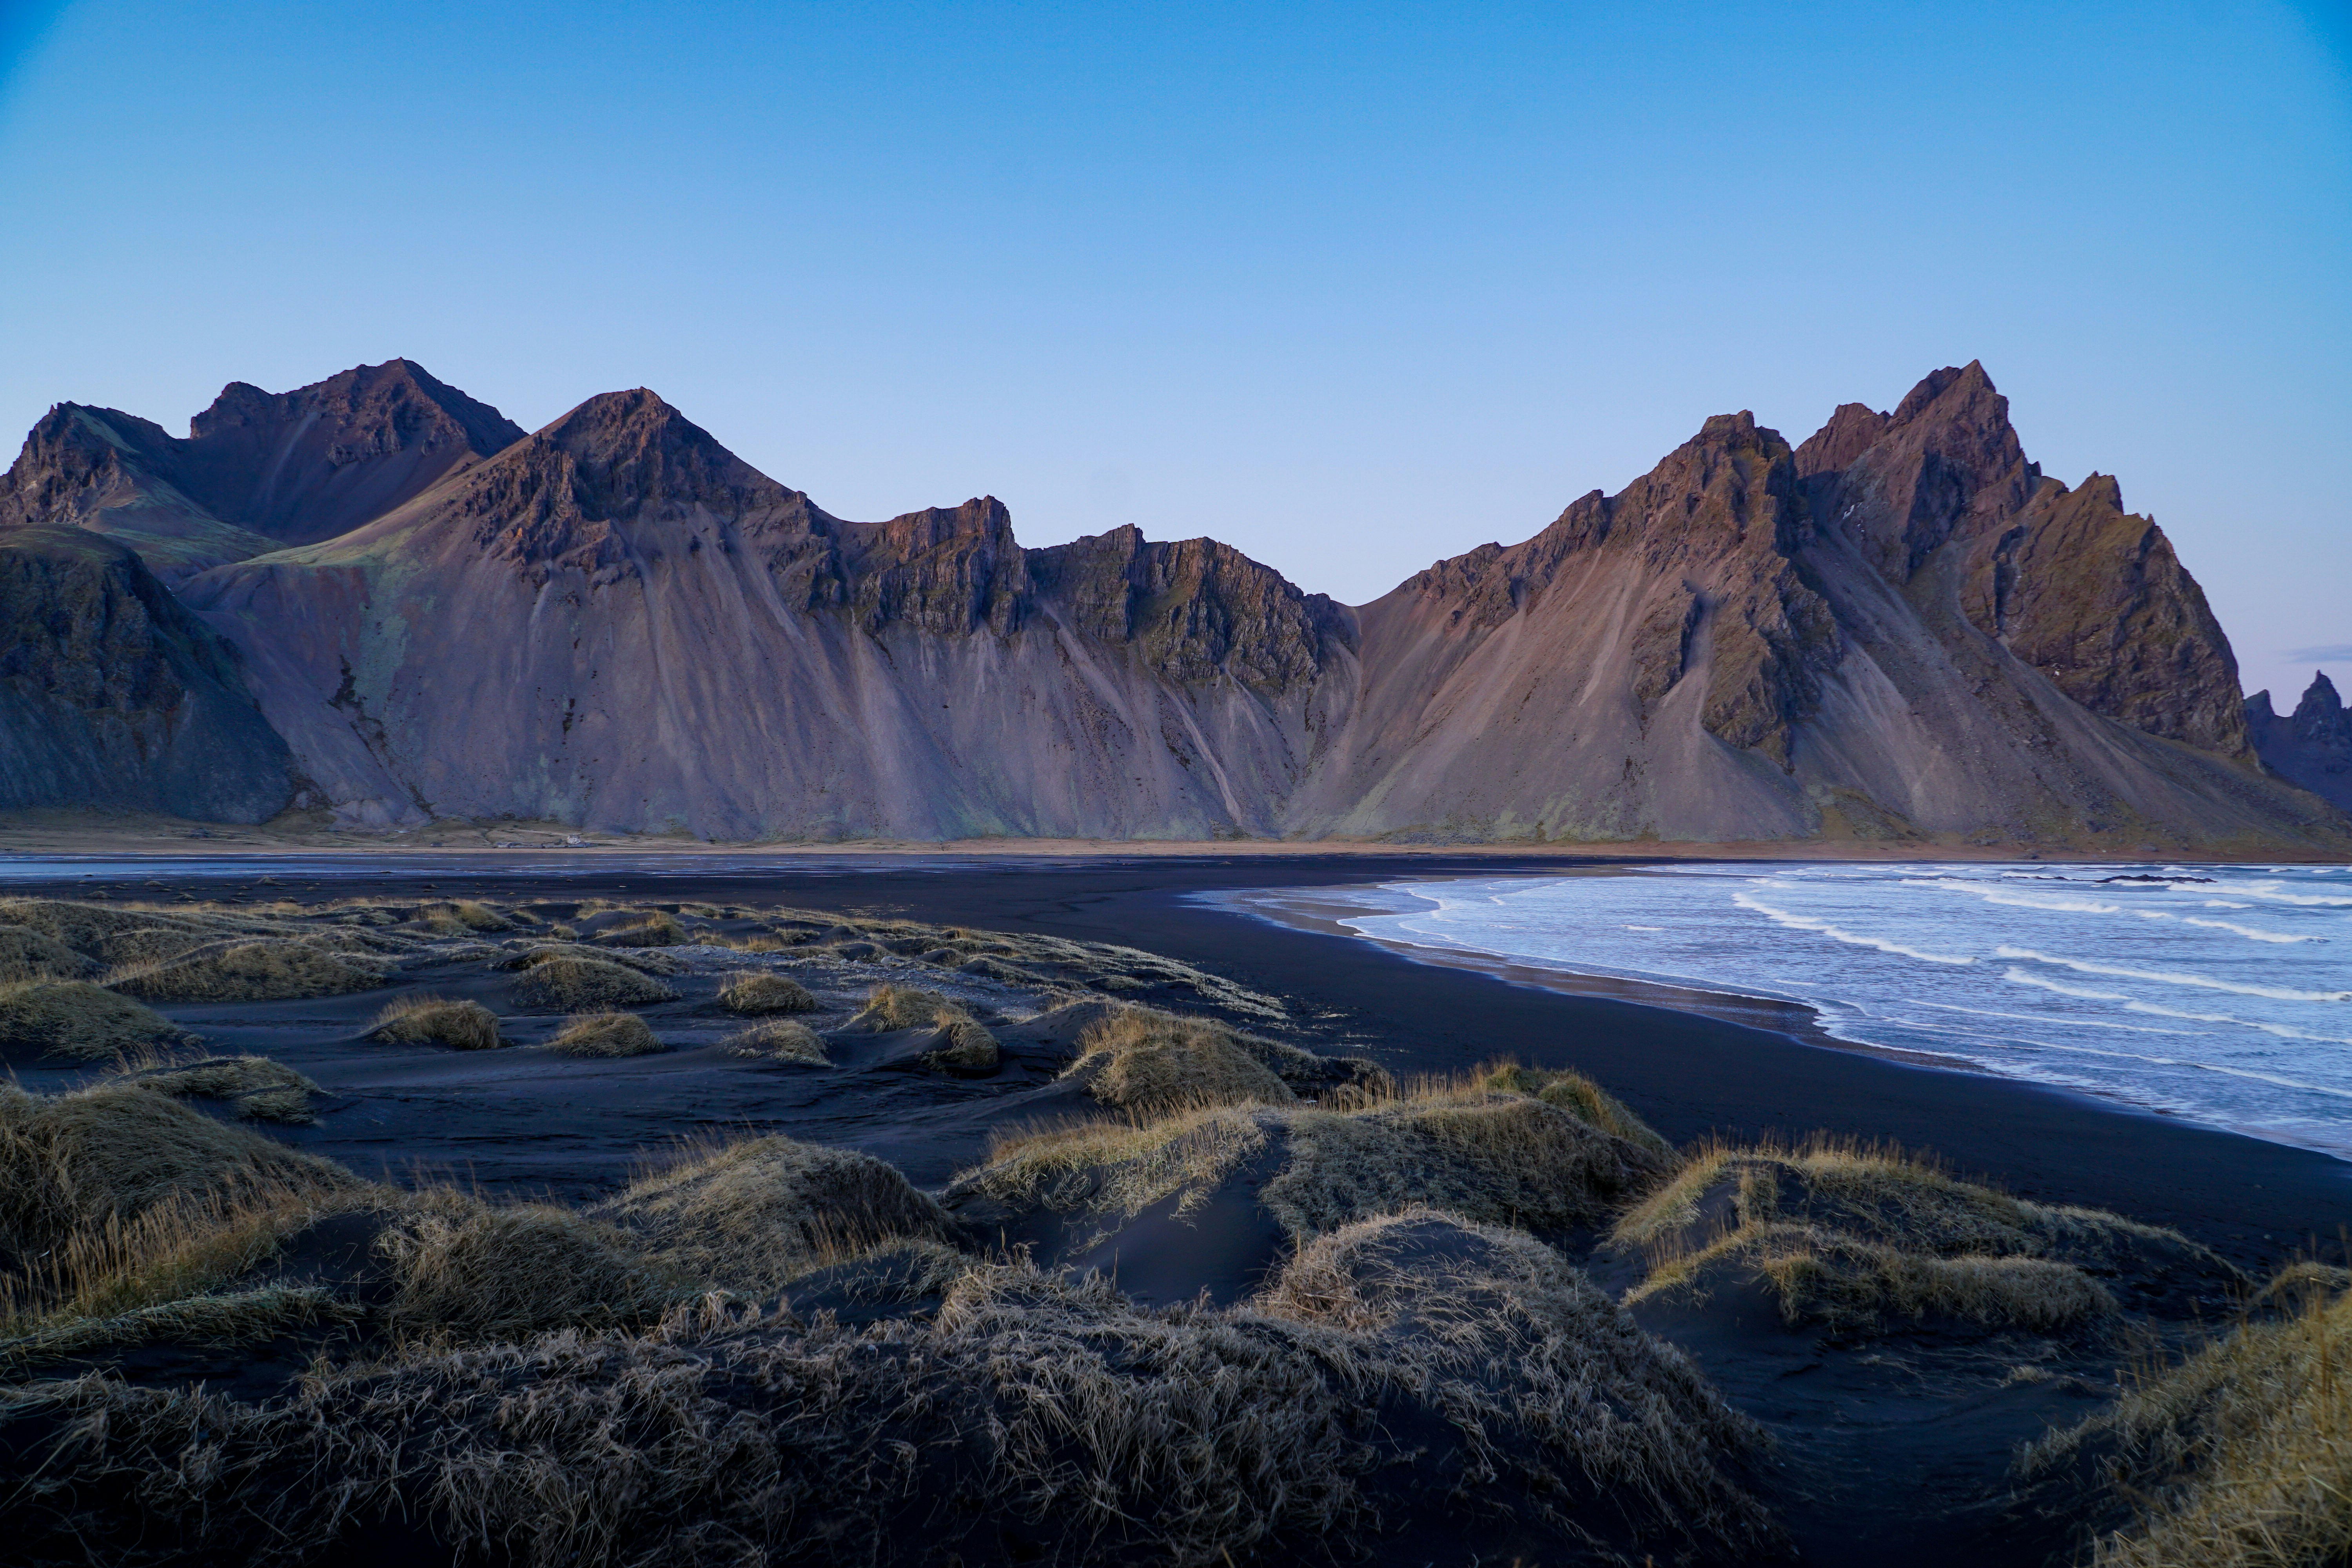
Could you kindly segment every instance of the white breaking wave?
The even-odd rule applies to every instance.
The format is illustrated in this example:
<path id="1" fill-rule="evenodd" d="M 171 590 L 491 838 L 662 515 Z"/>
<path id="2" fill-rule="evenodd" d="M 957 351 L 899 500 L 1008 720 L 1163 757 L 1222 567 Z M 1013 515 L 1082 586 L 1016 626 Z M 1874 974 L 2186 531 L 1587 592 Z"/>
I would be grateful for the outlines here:
<path id="1" fill-rule="evenodd" d="M 2130 999 L 2124 994 L 2093 990 L 2069 985 L 2011 967 L 2004 973 L 2004 979 L 2012 983 L 2036 987 L 2067 996 L 2087 1000 L 2126 1002 Z"/>
<path id="2" fill-rule="evenodd" d="M 2037 1024 L 2047 1024 L 2050 1020 L 2044 1016 L 2011 1013 L 1923 1000 L 1916 1005 L 1972 1016 Z M 2183 1035 L 2189 1032 L 2155 1026 L 2131 1025 L 2102 1020 L 2075 1018 L 2068 1020 L 2071 1026 L 2158 1035 Z M 2010 974 L 2030 984 L 2054 989 L 2049 983 L 2035 981 L 2012 970 Z M 2065 994 L 2109 1000 L 2108 994 L 2069 991 Z"/>
<path id="3" fill-rule="evenodd" d="M 2309 907 L 2352 907 L 2352 897 L 2294 894 L 2260 886 L 2248 887 L 2231 885 L 2224 889 L 2230 892 L 2266 901 Z"/>
<path id="4" fill-rule="evenodd" d="M 2185 924 L 2210 929 L 2223 930 L 2254 941 L 2282 944 L 2325 941 L 2324 937 L 2274 932 L 2222 921 L 2209 920 L 2186 915 L 2183 919 Z"/>
<path id="5" fill-rule="evenodd" d="M 2152 875 L 2158 868 L 1925 864 L 1748 867 L 1682 862 L 1611 875 L 1506 876 L 1389 885 L 1395 900 L 1351 925 L 1370 936 L 1496 955 L 1523 965 L 1660 984 L 1725 998 L 1773 998 L 1808 1004 L 1830 1037 L 2112 1097 L 2237 1130 L 2253 1129 L 2352 1158 L 2352 882 L 2343 871 L 2238 867 Z M 1752 1019 L 1744 1004 L 1726 1016 Z"/>
<path id="6" fill-rule="evenodd" d="M 1808 931 L 1844 943 L 1872 948 L 1882 952 L 1941 964 L 1966 965 L 1976 963 L 1974 957 L 1934 953 L 1882 938 L 1844 931 L 1830 922 L 1778 910 L 1742 892 L 1735 894 L 1735 902 L 1790 928 Z"/>
<path id="7" fill-rule="evenodd" d="M 2284 1001 L 2315 1002 L 2352 1002 L 2352 990 L 2315 992 L 2226 981 L 2206 976 L 2173 972 L 2157 972 L 2061 957 L 2002 944 L 1995 949 L 1995 956 L 2054 964 L 2078 972 L 2176 985 L 2198 987 Z"/>

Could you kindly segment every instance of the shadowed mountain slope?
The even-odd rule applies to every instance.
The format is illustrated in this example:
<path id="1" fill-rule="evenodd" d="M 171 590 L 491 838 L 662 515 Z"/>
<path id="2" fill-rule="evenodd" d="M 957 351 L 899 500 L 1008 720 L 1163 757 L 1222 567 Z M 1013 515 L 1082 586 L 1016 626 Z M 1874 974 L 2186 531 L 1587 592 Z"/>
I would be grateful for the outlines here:
<path id="1" fill-rule="evenodd" d="M 1132 529 L 1026 551 L 992 498 L 867 524 L 836 518 L 744 463 L 646 390 L 599 395 L 532 435 L 398 360 L 277 397 L 233 385 L 181 442 L 129 416 L 62 405 L 41 423 L 0 491 L 0 528 L 70 523 L 133 542 L 241 657 L 249 688 L 300 772 L 347 822 L 376 826 L 506 816 L 726 838 L 1264 836 L 1546 840 L 1862 838 L 2247 852 L 2352 848 L 2352 821 L 2258 761 L 2227 639 L 2163 534 L 2100 475 L 2070 490 L 2026 461 L 2002 399 L 1978 365 L 1931 374 L 1890 414 L 1850 404 L 1799 447 L 1745 414 L 1719 416 L 1622 493 L 1582 497 L 1534 539 L 1443 560 L 1376 603 L 1350 611 L 1209 539 L 1152 543 Z"/>
<path id="2" fill-rule="evenodd" d="M 154 812 L 223 822 L 258 823 L 287 808 L 297 792 L 289 749 L 258 711 L 244 683 L 235 651 L 174 599 L 128 547 L 81 530 L 65 527 L 22 527 L 0 532 L 0 808 L 63 804 Z"/>
<path id="3" fill-rule="evenodd" d="M 2352 812 L 2352 712 L 2345 708 L 2335 687 L 2324 672 L 2317 671 L 2292 715 L 2277 715 L 2267 689 L 2247 700 L 2244 710 L 2246 723 L 2263 765 L 2279 776 Z"/>
<path id="4" fill-rule="evenodd" d="M 111 410 L 61 404 L 37 424 L 0 486 L 0 528 L 25 522 L 69 523 L 119 538 L 137 550 L 166 581 L 282 546 L 337 536 L 403 503 L 440 479 L 504 447 L 524 434 L 502 416 L 400 359 L 377 366 L 362 366 L 298 391 L 275 395 L 236 382 L 192 422 L 189 438 L 174 438 L 151 422 Z"/>

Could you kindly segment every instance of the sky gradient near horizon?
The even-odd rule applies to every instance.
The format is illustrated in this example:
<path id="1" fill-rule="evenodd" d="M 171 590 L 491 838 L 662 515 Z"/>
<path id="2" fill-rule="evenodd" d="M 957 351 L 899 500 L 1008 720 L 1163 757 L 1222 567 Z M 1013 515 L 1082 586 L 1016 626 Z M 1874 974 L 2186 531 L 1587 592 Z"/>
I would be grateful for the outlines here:
<path id="1" fill-rule="evenodd" d="M 1980 358 L 2007 395 L 2028 453 L 2069 484 L 2097 469 L 2165 527 L 2231 633 L 2247 684 L 2290 708 L 2317 666 L 2352 692 L 2352 16 L 2341 2 L 2189 5 L 1186 5 L 471 4 L 0 4 L 0 430 L 10 441 L 58 400 L 122 407 L 177 432 L 231 379 L 280 390 L 401 354 L 533 427 L 597 391 L 650 385 L 751 463 L 841 515 L 874 518 L 992 492 L 1031 545 L 1133 522 L 1155 539 L 1211 534 L 1345 602 L 1367 601 L 1439 557 L 1535 533 L 1580 492 L 1622 488 L 1716 413 L 1745 408 L 1799 441 L 1845 400 L 1889 409 L 1929 369 Z"/>

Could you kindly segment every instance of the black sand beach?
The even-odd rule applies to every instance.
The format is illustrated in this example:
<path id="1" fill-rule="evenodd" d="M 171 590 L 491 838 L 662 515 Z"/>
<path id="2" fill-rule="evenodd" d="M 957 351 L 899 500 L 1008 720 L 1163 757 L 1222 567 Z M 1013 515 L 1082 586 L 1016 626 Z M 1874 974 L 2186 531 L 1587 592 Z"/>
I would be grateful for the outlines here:
<path id="1" fill-rule="evenodd" d="M 0 890 L 26 895 L 326 900 L 355 894 L 732 900 L 905 918 L 1130 945 L 1190 963 L 1290 1002 L 1302 1044 L 1370 1057 L 1397 1073 L 1459 1070 L 1500 1054 L 1588 1072 L 1673 1140 L 1836 1131 L 1937 1153 L 1961 1173 L 2039 1201 L 2103 1206 L 2179 1229 L 2254 1271 L 2299 1250 L 2336 1254 L 2352 1215 L 2352 1163 L 2082 1095 L 1977 1073 L 1913 1065 L 1824 1043 L 1803 1007 L 1784 1007 L 1774 1029 L 1548 985 L 1535 971 L 1517 970 L 1517 983 L 1455 963 L 1421 963 L 1360 939 L 1285 927 L 1191 898 L 1219 889 L 1336 887 L 1411 878 L 1543 874 L 1633 861 L 1601 855 L 1586 858 L 1265 854 L 1041 860 L 779 859 L 749 872 L 740 856 L 714 870 L 684 855 L 607 869 L 592 855 L 554 872 L 537 860 L 432 857 L 429 870 L 376 858 L 252 858 L 250 877 L 182 877 L 168 858 L 150 861 L 137 877 L 17 879 L 0 863 Z M 1774 1005 L 1738 999 L 1725 1008 L 1772 1018 Z"/>
<path id="2" fill-rule="evenodd" d="M 1958 1174 L 2043 1204 L 2093 1206 L 2181 1231 L 2260 1279 L 2299 1252 L 2339 1259 L 2352 1200 L 2352 1166 L 2336 1159 L 2015 1081 L 1916 1065 L 1823 1044 L 1802 1008 L 1726 1002 L 1747 1023 L 1415 957 L 1356 938 L 1251 917 L 1195 895 L 1234 889 L 1328 888 L 1408 878 L 1559 872 L 1560 858 L 1271 855 L 971 860 L 667 856 L 620 863 L 588 855 L 558 866 L 487 857 L 262 858 L 199 876 L 161 858 L 107 877 L 0 878 L 5 893 L 166 903 L 184 895 L 213 903 L 464 898 L 782 907 L 1128 946 L 1176 960 L 1284 1004 L 1283 1038 L 1330 1057 L 1362 1057 L 1397 1075 L 1459 1072 L 1498 1057 L 1586 1073 L 1675 1143 L 1832 1133 L 1938 1155 Z M 786 1135 L 880 1155 L 927 1188 L 982 1160 L 1010 1110 L 1082 1113 L 1054 1077 L 1067 1043 L 1006 1029 L 1007 1075 L 978 1087 L 883 1073 L 852 1100 L 806 1074 L 728 1061 L 714 1044 L 614 1061 L 551 1061 L 544 1052 L 444 1052 L 424 1062 L 349 1044 L 377 999 L 363 994 L 301 1007 L 310 1038 L 269 1031 L 253 1008 L 173 1009 L 223 1048 L 268 1053 L 367 1110 L 277 1135 L 375 1177 L 451 1173 L 504 1195 L 591 1201 L 617 1188 L 647 1147 L 698 1131 Z M 1774 1431 L 1781 1479 L 1759 1484 L 1808 1562 L 2039 1563 L 2074 1540 L 2080 1521 L 2000 1503 L 2015 1445 L 2081 1418 L 2113 1386 L 2114 1352 L 2066 1352 L 2032 1380 L 2007 1379 L 2009 1342 L 1893 1334 L 1873 1353 L 1821 1353 L 1815 1340 L 1721 1302 L 1699 1313 L 1644 1309 L 1643 1325 L 1681 1345 L 1733 1404 Z M 1120 1289 L 1161 1303 L 1254 1289 L 1279 1240 L 1211 1210 L 1173 1230 L 1149 1216 L 1097 1258 L 1049 1229 L 1026 1237 L 1058 1263 L 1118 1268 Z M 694 1035 L 692 995 L 653 1019 Z M 1586 1264 L 1604 1289 L 1622 1288 L 1599 1254 Z"/>

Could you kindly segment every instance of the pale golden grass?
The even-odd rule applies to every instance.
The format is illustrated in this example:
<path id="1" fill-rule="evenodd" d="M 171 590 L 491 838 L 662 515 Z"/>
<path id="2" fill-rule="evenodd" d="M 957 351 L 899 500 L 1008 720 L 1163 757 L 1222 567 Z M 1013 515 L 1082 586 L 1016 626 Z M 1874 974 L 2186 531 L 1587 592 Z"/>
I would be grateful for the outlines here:
<path id="1" fill-rule="evenodd" d="M 95 1062 L 185 1039 L 186 1033 L 145 1005 L 87 981 L 36 981 L 0 985 L 0 1049 L 37 1050 L 45 1055 Z"/>
<path id="2" fill-rule="evenodd" d="M 2276 1280 L 2264 1296 L 2279 1309 L 2273 1315 L 2246 1320 L 2176 1366 L 2143 1368 L 2115 1404 L 2073 1428 L 2053 1434 L 2021 1455 L 2020 1470 L 2031 1477 L 2086 1466 L 2137 1506 L 2137 1522 L 2097 1540 L 2091 1560 L 2100 1568 L 2308 1568 L 2352 1559 L 2352 1299 L 2325 1276 L 2307 1269 Z"/>
<path id="3" fill-rule="evenodd" d="M 351 1178 L 338 1184 L 298 1175 L 218 1185 L 190 1183 L 133 1214 L 113 1211 L 54 1236 L 46 1248 L 20 1255 L 16 1271 L 0 1279 L 0 1335 L 19 1340 L 69 1322 L 110 1320 L 213 1291 L 272 1257 L 287 1237 L 323 1216 L 397 1198 Z"/>
<path id="4" fill-rule="evenodd" d="M 2210 1260 L 2211 1255 L 2174 1233 L 2095 1210 L 2032 1204 L 1954 1177 L 1938 1164 L 1892 1146 L 1817 1137 L 1801 1143 L 1743 1147 L 1714 1142 L 1696 1150 L 1673 1179 L 1618 1222 L 1612 1245 L 1644 1255 L 1648 1273 L 1627 1298 L 1705 1297 L 1718 1281 L 1749 1278 L 1769 1285 L 1791 1325 L 1811 1318 L 1847 1333 L 1870 1331 L 1890 1318 L 1945 1317 L 2059 1332 L 2115 1313 L 2116 1299 L 2080 1266 L 2087 1260 L 2103 1266 L 2150 1244 L 2180 1258 Z"/>
<path id="5" fill-rule="evenodd" d="M 845 1025 L 845 1028 L 885 1032 L 926 1027 L 937 1031 L 938 1044 L 923 1059 L 935 1069 L 960 1076 L 978 1076 L 995 1070 L 1001 1060 L 1001 1047 L 995 1037 L 960 1005 L 936 993 L 887 984 L 874 985 L 862 1009 Z"/>
<path id="6" fill-rule="evenodd" d="M 887 951 L 952 967 L 977 958 L 1004 960 L 1034 969 L 1049 966 L 1071 972 L 1070 978 L 1101 990 L 1140 989 L 1154 986 L 1181 991 L 1231 1014 L 1280 1022 L 1286 1015 L 1279 999 L 1235 984 L 1220 976 L 1160 955 L 1117 944 L 1080 942 L 1032 933 L 992 932 L 898 920 L 838 915 L 818 911 L 782 910 L 762 912 L 782 944 L 794 948 L 816 942 L 868 941 Z"/>
<path id="7" fill-rule="evenodd" d="M 1486 1088 L 1499 1091 L 1528 1095 L 1571 1112 L 1597 1128 L 1664 1157 L 1672 1154 L 1669 1143 L 1621 1102 L 1588 1077 L 1572 1069 L 1532 1068 L 1507 1058 L 1481 1068 Z"/>
<path id="8" fill-rule="evenodd" d="M 205 1115 L 151 1088 L 119 1080 L 56 1096 L 35 1096 L 11 1085 L 0 1087 L 0 1250 L 25 1257 L 58 1245 L 79 1226 L 98 1225 L 110 1215 L 131 1218 L 163 1202 L 191 1193 L 240 1194 L 295 1186 L 332 1193 L 356 1181 L 341 1167 Z"/>
<path id="9" fill-rule="evenodd" d="M 770 1019 L 736 1033 L 722 1042 L 723 1048 L 739 1057 L 825 1065 L 829 1062 L 823 1038 L 806 1025 L 793 1019 Z"/>
<path id="10" fill-rule="evenodd" d="M 1658 1168 L 1646 1151 L 1553 1104 L 1517 1094 L 1424 1085 L 1357 1110 L 1301 1109 L 1285 1114 L 1291 1157 L 1262 1192 L 1261 1202 L 1292 1233 L 1309 1237 L 1416 1204 L 1435 1205 L 1484 1224 L 1560 1229 L 1601 1222 L 1654 1179 Z"/>
<path id="11" fill-rule="evenodd" d="M 538 1012 L 572 1012 L 588 1009 L 644 1005 L 676 1000 L 677 994 L 670 985 L 622 964 L 592 958 L 556 954 L 531 963 L 510 984 L 509 995 L 517 1008 Z"/>
<path id="12" fill-rule="evenodd" d="M 1352 1095 L 1339 1107 L 1194 1107 L 1166 1114 L 1052 1126 L 1001 1136 L 982 1166 L 960 1174 L 949 1189 L 1014 1206 L 1135 1215 L 1152 1204 L 1178 1195 L 1178 1213 L 1191 1212 L 1239 1167 L 1279 1140 L 1282 1163 L 1258 1199 L 1286 1230 L 1306 1238 L 1419 1204 L 1438 1205 L 1479 1223 L 1556 1229 L 1596 1223 L 1657 1178 L 1662 1166 L 1648 1152 L 1542 1100 L 1484 1089 L 1482 1073 L 1432 1078 Z"/>
<path id="13" fill-rule="evenodd" d="M 806 1144 L 782 1136 L 728 1142 L 707 1140 L 685 1143 L 615 1197 L 589 1210 L 590 1216 L 634 1235 L 649 1260 L 675 1275 L 738 1292 L 768 1293 L 816 1268 L 898 1237 L 950 1238 L 954 1226 L 935 1200 L 913 1188 L 895 1167 L 858 1152 Z"/>
<path id="14" fill-rule="evenodd" d="M 437 935 L 453 936 L 512 931 L 519 922 L 488 904 L 477 900 L 457 900 L 420 907 L 415 919 Z"/>
<path id="15" fill-rule="evenodd" d="M 1019 1208 L 1042 1208 L 1060 1212 L 1088 1211 L 1132 1217 L 1166 1198 L 1178 1196 L 1177 1213 L 1190 1213 L 1240 1165 L 1267 1147 L 1271 1113 L 1234 1109 L 1198 1108 L 1148 1121 L 1091 1121 L 1001 1132 L 992 1139 L 986 1163 L 958 1175 L 945 1191 L 948 1199 L 975 1195 Z"/>
<path id="16" fill-rule="evenodd" d="M 655 1317 L 684 1293 L 681 1281 L 648 1261 L 626 1235 L 572 1210 L 537 1204 L 494 1207 L 450 1193 L 420 1194 L 380 1235 L 376 1244 L 401 1283 L 387 1319 L 396 1337 L 512 1340 L 553 1328 L 626 1325 Z"/>
<path id="17" fill-rule="evenodd" d="M 1742 1223 L 1768 1222 L 1785 1214 L 1870 1239 L 1941 1254 L 2045 1255 L 2062 1247 L 2094 1247 L 2108 1243 L 2151 1240 L 2201 1253 L 2176 1233 L 2097 1210 L 2037 1204 L 1954 1177 L 1940 1163 L 1889 1144 L 1819 1136 L 1797 1142 L 1742 1146 L 1715 1141 L 1695 1148 L 1672 1180 L 1619 1221 L 1612 1238 L 1616 1245 L 1637 1247 L 1659 1243 L 1696 1220 L 1701 1198 L 1736 1181 L 1735 1206 Z"/>
<path id="18" fill-rule="evenodd" d="M 744 972 L 730 978 L 719 991 L 717 1000 L 727 1010 L 744 1016 L 790 1015 L 816 1011 L 819 1004 L 815 996 L 797 982 L 784 975 Z"/>
<path id="19" fill-rule="evenodd" d="M 229 1102 L 247 1119 L 305 1125 L 315 1121 L 310 1098 L 322 1092 L 315 1082 L 298 1071 L 259 1055 L 243 1055 L 131 1067 L 123 1079 L 170 1095 L 211 1099 Z"/>
<path id="20" fill-rule="evenodd" d="M 497 1048 L 502 1045 L 497 1016 L 479 1003 L 412 993 L 394 999 L 377 1014 L 368 1027 L 368 1038 L 389 1043 L 439 1044 L 467 1050 Z"/>
<path id="21" fill-rule="evenodd" d="M 525 970 L 562 958 L 618 965 L 646 975 L 672 977 L 688 973 L 690 965 L 676 955 L 657 949 L 607 948 L 565 940 L 553 940 L 550 938 L 512 939 L 504 947 L 507 955 L 497 966 L 509 971 Z"/>
<path id="22" fill-rule="evenodd" d="M 663 910 L 646 910 L 631 922 L 603 931 L 593 939 L 597 944 L 610 947 L 647 948 L 680 945 L 689 941 L 688 934 L 676 916 Z"/>
<path id="23" fill-rule="evenodd" d="M 121 967 L 110 973 L 105 982 L 110 989 L 148 1001 L 188 1002 L 260 1001 L 323 997 L 373 988 L 386 983 L 383 966 L 352 955 L 336 954 L 296 940 L 273 938 L 215 942 L 168 959 Z"/>
<path id="24" fill-rule="evenodd" d="M 568 1020 L 565 1027 L 545 1044 L 547 1049 L 572 1056 L 588 1058 L 618 1058 L 656 1053 L 665 1047 L 646 1020 L 631 1013 L 616 1012 L 577 1016 Z"/>
<path id="25" fill-rule="evenodd" d="M 1090 1026 L 1079 1037 L 1079 1056 L 1062 1075 L 1083 1082 L 1095 1100 L 1116 1110 L 1147 1115 L 1201 1106 L 1254 1103 L 1288 1104 L 1297 1098 L 1276 1072 L 1239 1044 L 1233 1030 L 1209 1021 L 1181 1017 L 1144 1008 L 1123 1008 Z"/>

